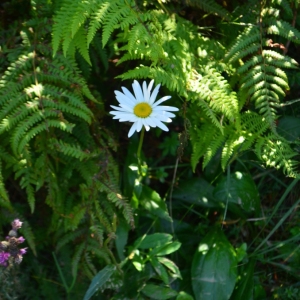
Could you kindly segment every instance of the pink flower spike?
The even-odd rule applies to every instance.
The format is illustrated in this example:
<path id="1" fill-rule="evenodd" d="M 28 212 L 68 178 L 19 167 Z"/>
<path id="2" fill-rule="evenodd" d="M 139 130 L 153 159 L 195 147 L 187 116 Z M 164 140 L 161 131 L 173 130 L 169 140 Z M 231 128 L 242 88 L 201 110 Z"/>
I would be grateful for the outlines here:
<path id="1" fill-rule="evenodd" d="M 17 230 L 22 227 L 23 221 L 22 223 L 19 219 L 15 219 L 11 224 L 13 229 L 16 230 Z"/>
<path id="2" fill-rule="evenodd" d="M 0 264 L 4 266 L 7 266 L 7 262 L 6 262 L 9 258 L 10 257 L 10 253 L 6 252 L 0 252 Z"/>
<path id="3" fill-rule="evenodd" d="M 19 250 L 19 254 L 22 255 L 26 254 L 27 252 L 27 248 L 23 248 Z"/>
<path id="4" fill-rule="evenodd" d="M 17 239 L 19 244 L 24 242 L 25 240 L 26 239 L 22 236 Z"/>

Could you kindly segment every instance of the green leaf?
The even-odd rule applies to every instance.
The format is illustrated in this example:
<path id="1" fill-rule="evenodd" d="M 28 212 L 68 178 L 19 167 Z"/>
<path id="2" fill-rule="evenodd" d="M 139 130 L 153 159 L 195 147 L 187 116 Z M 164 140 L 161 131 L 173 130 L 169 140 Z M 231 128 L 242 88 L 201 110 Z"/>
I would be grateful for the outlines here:
<path id="1" fill-rule="evenodd" d="M 151 255 L 162 256 L 170 254 L 176 251 L 180 248 L 181 244 L 180 242 L 174 241 L 176 242 L 171 242 L 158 248 L 155 248 L 151 253 Z"/>
<path id="2" fill-rule="evenodd" d="M 193 204 L 205 207 L 220 207 L 220 203 L 214 201 L 213 193 L 214 187 L 205 180 L 201 178 L 194 178 L 179 182 L 179 187 L 175 189 L 173 193 L 173 199 L 177 199 Z"/>
<path id="3" fill-rule="evenodd" d="M 84 300 L 88 300 L 105 284 L 109 279 L 116 269 L 117 268 L 113 265 L 108 265 L 98 273 L 93 279 L 84 297 Z"/>
<path id="4" fill-rule="evenodd" d="M 174 290 L 170 288 L 166 287 L 164 287 L 152 284 L 147 284 L 142 290 L 141 292 L 152 299 L 162 300 L 171 298 L 177 296 L 178 293 Z"/>
<path id="5" fill-rule="evenodd" d="M 125 259 L 124 250 L 127 243 L 128 237 L 129 227 L 127 223 L 121 220 L 117 228 L 116 235 L 115 243 L 118 255 L 121 261 Z"/>
<path id="6" fill-rule="evenodd" d="M 240 262 L 246 257 L 247 253 L 247 245 L 248 244 L 244 243 L 238 248 L 236 248 L 237 261 Z"/>
<path id="7" fill-rule="evenodd" d="M 190 295 L 187 293 L 183 291 L 179 292 L 179 293 L 176 298 L 176 300 L 194 300 L 194 298 Z"/>
<path id="8" fill-rule="evenodd" d="M 135 244 L 133 245 L 137 248 L 142 249 L 148 249 L 163 246 L 165 245 L 172 240 L 172 235 L 165 233 L 156 233 L 149 235 L 145 235 L 136 240 Z"/>
<path id="9" fill-rule="evenodd" d="M 279 119 L 277 129 L 279 134 L 289 141 L 293 142 L 294 141 L 300 138 L 300 119 L 296 117 L 290 116 L 285 116 Z"/>
<path id="10" fill-rule="evenodd" d="M 240 275 L 241 278 L 236 287 L 232 295 L 231 300 L 241 300 L 239 299 L 248 300 L 253 300 L 254 288 L 254 282 L 253 278 L 254 266 L 255 265 L 254 260 L 252 260 L 241 270 Z"/>
<path id="11" fill-rule="evenodd" d="M 156 257 L 150 257 L 150 261 L 153 267 L 159 276 L 163 281 L 167 286 L 169 283 L 169 279 L 167 271 L 165 268 L 159 261 Z"/>
<path id="12" fill-rule="evenodd" d="M 237 262 L 235 252 L 232 246 L 227 239 L 222 230 L 218 228 L 214 228 L 205 236 L 199 245 L 193 259 L 191 272 L 192 278 L 192 285 L 194 293 L 196 299 L 225 300 L 229 299 L 230 296 L 233 291 L 237 277 Z"/>
<path id="13" fill-rule="evenodd" d="M 256 212 L 259 210 L 260 200 L 259 194 L 255 183 L 250 175 L 239 172 L 236 172 L 232 174 L 231 173 L 230 178 L 225 178 L 219 182 L 214 191 L 214 195 L 216 199 L 224 203 L 229 202 L 237 205 L 241 207 L 245 211 L 249 213 L 252 212 Z"/>
<path id="14" fill-rule="evenodd" d="M 172 261 L 164 257 L 157 257 L 158 261 L 163 264 L 170 270 L 172 271 L 175 276 L 176 277 L 182 279 L 182 277 L 179 269 L 176 264 Z"/>
<path id="15" fill-rule="evenodd" d="M 142 189 L 142 190 L 139 201 L 140 205 L 152 214 L 160 218 L 167 220 L 171 222 L 172 220 L 169 215 L 168 212 L 166 204 L 161 198 L 158 193 L 153 190 L 150 188 L 144 185 Z"/>

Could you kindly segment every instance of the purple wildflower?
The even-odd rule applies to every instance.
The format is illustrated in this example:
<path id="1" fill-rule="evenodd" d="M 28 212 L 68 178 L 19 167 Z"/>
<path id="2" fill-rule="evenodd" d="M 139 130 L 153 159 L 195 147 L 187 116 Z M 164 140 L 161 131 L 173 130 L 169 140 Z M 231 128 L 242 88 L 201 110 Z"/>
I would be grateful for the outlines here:
<path id="1" fill-rule="evenodd" d="M 19 254 L 22 255 L 26 254 L 27 252 L 27 248 L 23 248 L 19 250 Z"/>
<path id="2" fill-rule="evenodd" d="M 7 260 L 9 259 L 10 255 L 10 253 L 6 252 L 2 252 L 4 251 L 0 252 L 0 265 L 7 266 Z"/>
<path id="3" fill-rule="evenodd" d="M 22 222 L 18 219 L 16 219 L 11 223 L 13 230 L 17 231 L 22 226 L 23 222 Z"/>
<path id="4" fill-rule="evenodd" d="M 18 244 L 23 243 L 25 240 L 26 239 L 22 236 L 18 238 L 17 239 Z"/>

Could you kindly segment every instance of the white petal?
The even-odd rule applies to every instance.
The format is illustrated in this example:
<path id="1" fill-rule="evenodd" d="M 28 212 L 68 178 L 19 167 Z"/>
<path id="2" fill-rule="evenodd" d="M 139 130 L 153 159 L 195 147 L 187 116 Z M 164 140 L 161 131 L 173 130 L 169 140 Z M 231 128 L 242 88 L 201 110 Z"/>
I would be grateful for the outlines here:
<path id="1" fill-rule="evenodd" d="M 151 104 L 151 106 L 154 102 L 157 96 L 160 86 L 160 84 L 158 84 L 153 91 L 153 92 L 149 100 L 149 104 Z"/>
<path id="2" fill-rule="evenodd" d="M 176 107 L 168 106 L 157 106 L 156 108 L 155 106 L 155 111 L 177 111 L 180 110 Z"/>
<path id="3" fill-rule="evenodd" d="M 116 98 L 120 104 L 125 104 L 132 107 L 135 105 L 135 102 L 134 102 L 128 97 L 122 93 L 117 91 L 115 91 Z"/>
<path id="4" fill-rule="evenodd" d="M 129 133 L 128 134 L 128 138 L 130 138 L 136 130 L 136 123 L 134 123 L 131 127 Z"/>
<path id="5" fill-rule="evenodd" d="M 154 80 L 152 79 L 148 86 L 148 90 L 149 96 L 151 94 L 151 90 L 153 86 L 154 82 Z"/>
<path id="6" fill-rule="evenodd" d="M 169 123 L 173 121 L 168 117 L 164 115 L 160 114 L 162 115 L 157 115 L 155 118 L 160 121 Z"/>
<path id="7" fill-rule="evenodd" d="M 133 113 L 133 108 L 130 107 L 122 103 L 120 104 L 119 104 L 121 108 L 123 108 L 124 111 L 128 112 Z"/>
<path id="8" fill-rule="evenodd" d="M 170 99 L 172 97 L 170 96 L 166 96 L 162 98 L 154 103 L 153 103 L 152 107 L 156 107 L 157 106 L 161 103 L 165 101 Z"/>
<path id="9" fill-rule="evenodd" d="M 149 101 L 150 95 L 149 89 L 147 87 L 146 81 L 143 82 L 143 87 L 144 101 L 147 102 Z"/>
<path id="10" fill-rule="evenodd" d="M 170 112 L 164 111 L 160 112 L 162 111 L 156 111 L 154 110 L 151 115 L 151 117 L 156 117 L 160 115 L 163 115 L 170 118 L 176 117 L 174 116 L 176 115 Z"/>
<path id="11" fill-rule="evenodd" d="M 145 120 L 145 121 L 148 125 L 152 127 L 156 127 L 156 124 L 152 117 L 151 116 L 146 119 Z"/>
<path id="12" fill-rule="evenodd" d="M 142 122 L 147 132 L 148 131 L 150 130 L 150 127 L 147 123 L 145 119 L 142 119 Z"/>
<path id="13" fill-rule="evenodd" d="M 126 119 L 130 122 L 135 122 L 139 119 L 134 115 L 129 113 L 123 112 L 116 112 L 112 111 L 114 112 L 109 112 L 113 115 L 114 115 L 119 118 Z"/>
<path id="14" fill-rule="evenodd" d="M 121 87 L 123 92 L 132 102 L 134 105 L 136 102 L 136 100 L 132 93 L 125 87 Z"/>
<path id="15" fill-rule="evenodd" d="M 135 79 L 134 82 L 132 85 L 136 99 L 137 102 L 143 102 L 144 100 L 144 98 L 142 90 L 140 85 Z"/>
<path id="16" fill-rule="evenodd" d="M 124 107 L 119 107 L 111 105 L 110 104 L 111 107 L 118 111 L 125 112 L 131 112 L 132 114 L 132 108 L 131 110 L 127 109 Z"/>
<path id="17" fill-rule="evenodd" d="M 166 125 L 161 122 L 157 119 L 155 119 L 155 120 L 157 127 L 158 127 L 165 131 L 169 131 L 169 130 L 166 126 Z"/>
<path id="18" fill-rule="evenodd" d="M 142 130 L 143 125 L 142 120 L 139 118 L 136 123 L 136 128 L 137 132 L 140 132 L 141 128 Z"/>

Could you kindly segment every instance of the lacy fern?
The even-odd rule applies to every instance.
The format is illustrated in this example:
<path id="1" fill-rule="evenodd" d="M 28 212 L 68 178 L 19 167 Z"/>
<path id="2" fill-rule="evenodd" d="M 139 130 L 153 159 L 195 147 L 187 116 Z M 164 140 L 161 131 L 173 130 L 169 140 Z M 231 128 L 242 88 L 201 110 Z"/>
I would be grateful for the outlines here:
<path id="1" fill-rule="evenodd" d="M 118 188 L 118 176 L 117 167 L 110 152 L 111 136 L 104 127 L 103 134 L 91 134 L 91 124 L 98 128 L 94 115 L 88 105 L 101 105 L 91 92 L 72 55 L 67 57 L 58 52 L 54 58 L 49 45 L 50 29 L 49 22 L 45 18 L 43 30 L 39 31 L 40 23 L 35 20 L 30 21 L 30 25 L 25 24 L 22 33 L 23 43 L 16 52 L 14 62 L 5 70 L 0 82 L 0 134 L 3 141 L 0 148 L 0 204 L 7 209 L 15 209 L 5 188 L 5 179 L 13 174 L 11 179 L 17 183 L 25 193 L 31 212 L 35 212 L 37 199 L 46 202 L 53 212 L 50 218 L 49 233 L 55 233 L 59 250 L 76 237 L 82 238 L 89 234 L 89 228 L 99 228 L 94 234 L 97 238 L 98 246 L 92 238 L 78 247 L 72 262 L 73 273 L 75 274 L 79 263 L 84 263 L 91 269 L 92 263 L 88 258 L 95 254 L 108 261 L 109 252 L 107 248 L 100 251 L 98 248 L 105 245 L 101 241 L 113 236 L 116 229 L 113 225 L 116 216 L 123 217 L 134 227 L 132 210 Z M 31 248 L 35 251 L 34 238 L 24 235 L 29 240 Z M 79 52 L 88 59 L 87 53 L 80 47 Z M 36 44 L 36 35 L 45 42 Z M 79 45 L 70 41 L 70 47 Z M 82 43 L 82 39 L 77 39 L 78 43 Z M 76 31 L 75 37 L 81 34 Z"/>

